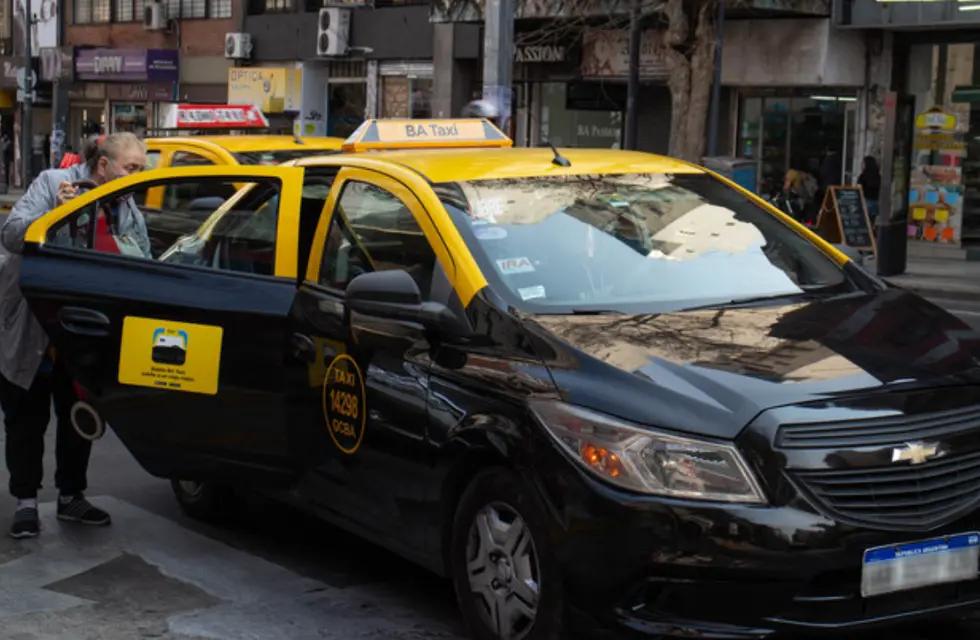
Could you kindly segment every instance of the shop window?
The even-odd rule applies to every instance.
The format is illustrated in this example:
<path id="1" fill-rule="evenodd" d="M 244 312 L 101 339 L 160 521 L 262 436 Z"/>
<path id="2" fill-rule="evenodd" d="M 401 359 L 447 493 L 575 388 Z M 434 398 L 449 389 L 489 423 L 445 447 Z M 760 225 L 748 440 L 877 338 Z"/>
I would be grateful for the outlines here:
<path id="1" fill-rule="evenodd" d="M 334 211 L 321 265 L 320 283 L 331 288 L 344 290 L 351 279 L 362 273 L 373 271 L 401 269 L 409 273 L 416 281 L 424 297 L 428 296 L 435 260 L 433 251 L 411 212 L 399 198 L 389 192 L 373 185 L 357 182 L 351 182 L 346 185 Z"/>
<path id="2" fill-rule="evenodd" d="M 231 193 L 230 197 L 205 196 L 173 206 L 166 204 L 158 209 L 141 206 L 149 238 L 152 259 L 170 263 L 242 272 L 260 275 L 273 275 L 274 271 L 279 199 L 279 183 L 272 180 L 234 183 L 229 180 L 200 178 L 168 181 L 166 188 L 179 186 L 210 193 L 220 191 Z M 149 259 L 142 251 L 137 234 L 121 234 L 113 223 L 120 206 L 107 200 L 90 204 L 58 224 L 50 231 L 47 240 L 52 245 L 125 256 L 136 259 Z M 122 192 L 123 201 L 134 192 Z"/>

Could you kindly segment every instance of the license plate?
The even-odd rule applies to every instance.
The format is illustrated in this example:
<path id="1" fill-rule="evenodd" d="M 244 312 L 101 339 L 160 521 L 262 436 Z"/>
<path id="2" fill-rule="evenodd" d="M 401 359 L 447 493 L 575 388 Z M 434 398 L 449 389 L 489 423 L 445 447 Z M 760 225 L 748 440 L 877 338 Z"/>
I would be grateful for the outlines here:
<path id="1" fill-rule="evenodd" d="M 928 539 L 922 541 L 883 546 L 869 549 L 864 552 L 862 572 L 861 595 L 867 597 L 939 584 L 977 579 L 980 557 L 980 533 L 972 532 Z"/>

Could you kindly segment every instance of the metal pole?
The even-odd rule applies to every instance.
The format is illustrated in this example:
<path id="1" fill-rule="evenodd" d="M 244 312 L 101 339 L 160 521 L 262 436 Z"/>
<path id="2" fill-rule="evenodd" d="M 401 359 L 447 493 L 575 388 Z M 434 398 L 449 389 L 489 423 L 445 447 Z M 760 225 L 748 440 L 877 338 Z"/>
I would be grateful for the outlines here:
<path id="1" fill-rule="evenodd" d="M 628 149 L 636 149 L 638 145 L 638 97 L 640 85 L 640 48 L 642 35 L 640 21 L 640 0 L 632 0 L 630 12 L 629 53 L 629 60 L 624 147 Z"/>
<path id="2" fill-rule="evenodd" d="M 498 112 L 497 125 L 507 133 L 511 111 L 514 31 L 514 0 L 487 0 L 485 7 L 484 59 L 483 72 L 483 98 L 495 106 Z"/>
<path id="3" fill-rule="evenodd" d="M 22 173 L 22 187 L 26 190 L 32 178 L 32 111 L 32 92 L 34 88 L 32 80 L 32 25 L 33 19 L 28 2 L 25 9 L 24 68 L 24 80 L 22 89 L 24 93 L 23 114 L 21 125 Z"/>
<path id="4" fill-rule="evenodd" d="M 718 0 L 718 11 L 716 25 L 716 37 L 714 57 L 714 75 L 710 108 L 707 156 L 712 157 L 717 155 L 718 135 L 720 112 L 721 77 L 722 65 L 723 31 L 725 17 L 724 8 L 724 0 Z"/>

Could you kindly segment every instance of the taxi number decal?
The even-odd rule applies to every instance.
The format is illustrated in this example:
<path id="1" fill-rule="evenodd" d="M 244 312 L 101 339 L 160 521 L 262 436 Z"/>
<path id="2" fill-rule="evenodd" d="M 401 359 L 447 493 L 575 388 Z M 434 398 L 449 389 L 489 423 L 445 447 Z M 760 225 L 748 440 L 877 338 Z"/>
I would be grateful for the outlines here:
<path id="1" fill-rule="evenodd" d="M 339 450 L 347 454 L 354 454 L 359 448 L 364 435 L 366 416 L 365 387 L 362 373 L 355 360 L 347 354 L 339 354 L 331 362 L 324 377 L 322 405 L 328 433 Z"/>
<path id="2" fill-rule="evenodd" d="M 217 393 L 223 332 L 223 327 L 132 316 L 124 318 L 119 360 L 118 379 L 120 383 L 174 391 L 198 393 L 213 395 Z"/>

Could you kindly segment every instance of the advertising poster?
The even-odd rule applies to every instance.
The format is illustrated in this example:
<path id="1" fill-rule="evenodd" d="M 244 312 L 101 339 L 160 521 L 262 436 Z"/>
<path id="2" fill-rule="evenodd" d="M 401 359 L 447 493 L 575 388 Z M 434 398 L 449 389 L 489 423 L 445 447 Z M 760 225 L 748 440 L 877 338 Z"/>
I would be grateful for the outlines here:
<path id="1" fill-rule="evenodd" d="M 935 106 L 916 117 L 912 167 L 909 191 L 908 225 L 907 232 L 909 237 L 917 240 L 959 245 L 962 225 L 963 193 L 962 163 L 965 155 L 964 133 L 968 119 Z"/>
<path id="2" fill-rule="evenodd" d="M 23 55 L 27 20 L 25 10 L 28 5 L 34 18 L 31 27 L 31 49 L 33 57 L 39 57 L 41 48 L 58 46 L 58 0 L 13 0 L 15 55 Z"/>

